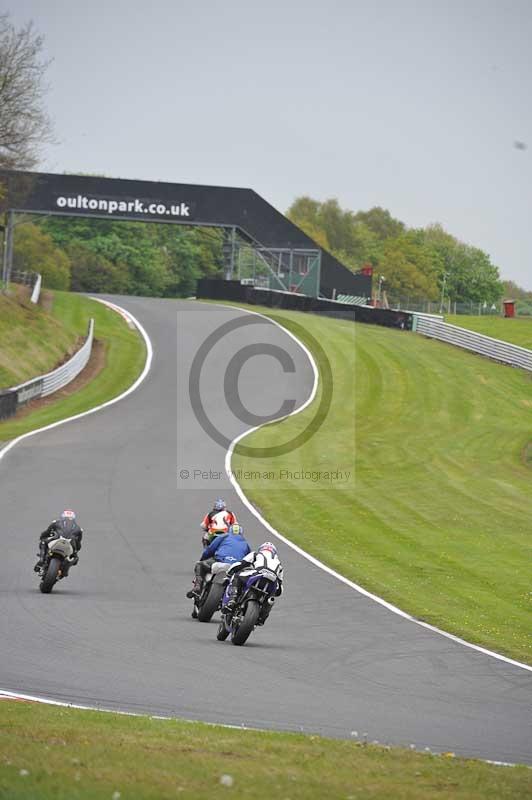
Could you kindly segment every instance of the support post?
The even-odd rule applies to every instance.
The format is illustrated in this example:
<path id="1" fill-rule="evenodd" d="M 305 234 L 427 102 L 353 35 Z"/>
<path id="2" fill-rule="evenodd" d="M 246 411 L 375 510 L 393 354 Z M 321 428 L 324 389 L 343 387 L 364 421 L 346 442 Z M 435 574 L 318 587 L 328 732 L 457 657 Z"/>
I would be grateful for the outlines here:
<path id="1" fill-rule="evenodd" d="M 6 289 L 11 279 L 13 255 L 14 220 L 14 212 L 9 210 L 7 228 L 6 267 Z"/>
<path id="2" fill-rule="evenodd" d="M 291 286 L 295 283 L 295 280 L 293 280 L 293 249 L 290 249 L 289 254 L 289 272 L 288 289 L 291 290 Z"/>
<path id="3" fill-rule="evenodd" d="M 8 284 L 10 279 L 12 263 L 13 243 L 14 213 L 13 211 L 8 211 L 6 225 L 4 231 L 4 233 L 2 267 L 2 287 L 4 292 L 7 291 Z"/>
<path id="4" fill-rule="evenodd" d="M 231 230 L 231 248 L 230 271 L 230 279 L 234 278 L 233 277 L 235 265 L 236 236 L 236 228 L 233 226 Z"/>

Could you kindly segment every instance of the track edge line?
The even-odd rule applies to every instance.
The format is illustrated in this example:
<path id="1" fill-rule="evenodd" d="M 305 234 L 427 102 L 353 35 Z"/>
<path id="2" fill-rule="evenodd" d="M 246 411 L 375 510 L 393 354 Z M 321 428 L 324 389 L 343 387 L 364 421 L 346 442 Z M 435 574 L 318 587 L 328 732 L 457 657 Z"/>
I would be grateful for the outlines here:
<path id="1" fill-rule="evenodd" d="M 277 531 L 260 513 L 247 498 L 238 481 L 234 478 L 231 463 L 234 448 L 243 438 L 272 423 L 268 422 L 262 425 L 256 426 L 238 435 L 231 443 L 225 457 L 225 471 L 233 487 L 246 507 L 268 531 L 293 550 L 313 564 L 341 582 L 395 614 L 417 625 L 444 637 L 456 643 L 478 652 L 522 669 L 532 672 L 532 666 L 518 661 L 468 641 L 423 621 L 418 619 L 380 597 L 370 592 L 326 565 Z M 313 401 L 316 394 L 319 380 L 319 372 L 315 361 L 310 351 L 294 334 L 279 323 L 267 316 L 259 312 L 233 305 L 218 303 L 216 305 L 233 309 L 237 309 L 245 313 L 254 314 L 274 324 L 296 342 L 309 358 L 314 375 L 314 385 L 310 396 L 306 402 L 289 414 L 273 421 L 277 423 L 304 410 Z"/>
<path id="2" fill-rule="evenodd" d="M 105 402 L 78 414 L 59 420 L 50 424 L 25 433 L 8 442 L 0 451 L 0 462 L 6 454 L 20 442 L 37 434 L 54 428 L 72 421 L 77 420 L 94 413 L 122 400 L 138 388 L 139 385 L 143 382 L 150 370 L 153 358 L 153 347 L 150 339 L 146 331 L 139 321 L 132 314 L 122 307 L 101 298 L 91 296 L 90 299 L 105 305 L 121 315 L 126 319 L 130 319 L 141 335 L 144 341 L 146 348 L 146 358 L 143 370 L 131 386 L 119 395 Z"/>

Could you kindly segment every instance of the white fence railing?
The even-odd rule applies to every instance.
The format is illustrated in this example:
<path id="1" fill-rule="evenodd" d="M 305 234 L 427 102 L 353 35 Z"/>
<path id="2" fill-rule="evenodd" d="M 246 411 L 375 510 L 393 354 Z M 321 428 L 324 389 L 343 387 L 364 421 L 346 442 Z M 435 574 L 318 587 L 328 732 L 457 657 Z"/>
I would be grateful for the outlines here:
<path id="1" fill-rule="evenodd" d="M 532 371 L 532 350 L 487 336 L 461 327 L 446 323 L 436 318 L 416 314 L 414 329 L 417 333 L 446 342 L 490 358 L 506 364 Z"/>
<path id="2" fill-rule="evenodd" d="M 22 404 L 33 398 L 47 396 L 69 384 L 84 368 L 89 361 L 92 349 L 94 329 L 94 322 L 91 318 L 89 325 L 87 338 L 82 346 L 67 362 L 51 372 L 28 381 L 9 390 L 17 393 L 17 405 Z"/>

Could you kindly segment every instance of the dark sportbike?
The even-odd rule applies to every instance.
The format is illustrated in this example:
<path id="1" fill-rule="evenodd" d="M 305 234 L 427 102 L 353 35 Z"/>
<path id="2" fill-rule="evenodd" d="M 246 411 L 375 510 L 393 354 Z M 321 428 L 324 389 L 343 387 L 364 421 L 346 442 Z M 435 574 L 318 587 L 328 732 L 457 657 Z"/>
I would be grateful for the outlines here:
<path id="1" fill-rule="evenodd" d="M 212 566 L 210 571 L 206 576 L 204 580 L 202 589 L 198 597 L 194 597 L 194 605 L 192 613 L 192 617 L 202 622 L 209 622 L 216 611 L 220 608 L 225 586 L 226 578 L 226 572 L 230 564 L 222 562 L 215 562 Z"/>
<path id="2" fill-rule="evenodd" d="M 41 579 L 40 590 L 43 593 L 50 593 L 56 582 L 66 576 L 75 557 L 75 551 L 71 539 L 60 536 L 51 540 L 47 544 L 47 548 L 43 566 L 39 571 L 39 575 Z"/>
<path id="3" fill-rule="evenodd" d="M 278 586 L 277 573 L 263 567 L 258 569 L 252 568 L 244 570 L 239 574 L 240 581 L 245 582 L 232 613 L 222 613 L 222 619 L 217 630 L 217 640 L 224 641 L 229 635 L 233 644 L 238 646 L 244 645 L 254 628 L 264 624 L 270 612 Z M 224 606 L 229 598 L 228 591 L 224 596 Z"/>

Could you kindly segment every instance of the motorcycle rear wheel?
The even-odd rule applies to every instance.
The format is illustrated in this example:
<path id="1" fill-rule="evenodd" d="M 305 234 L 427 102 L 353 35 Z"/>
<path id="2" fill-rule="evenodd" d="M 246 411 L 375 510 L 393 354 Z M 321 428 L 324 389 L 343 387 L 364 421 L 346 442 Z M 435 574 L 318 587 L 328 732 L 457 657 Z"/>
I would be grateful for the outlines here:
<path id="1" fill-rule="evenodd" d="M 58 574 L 61 564 L 61 560 L 57 558 L 51 558 L 46 572 L 40 584 L 40 591 L 43 593 L 50 593 L 58 578 Z"/>
<path id="2" fill-rule="evenodd" d="M 224 590 L 223 584 L 218 584 L 213 582 L 203 605 L 198 610 L 198 620 L 201 622 L 209 622 L 219 607 L 223 596 Z"/>
<path id="3" fill-rule="evenodd" d="M 256 625 L 260 612 L 260 604 L 255 600 L 249 600 L 246 609 L 243 620 L 238 627 L 233 633 L 232 638 L 232 644 L 239 646 L 244 645 Z"/>

